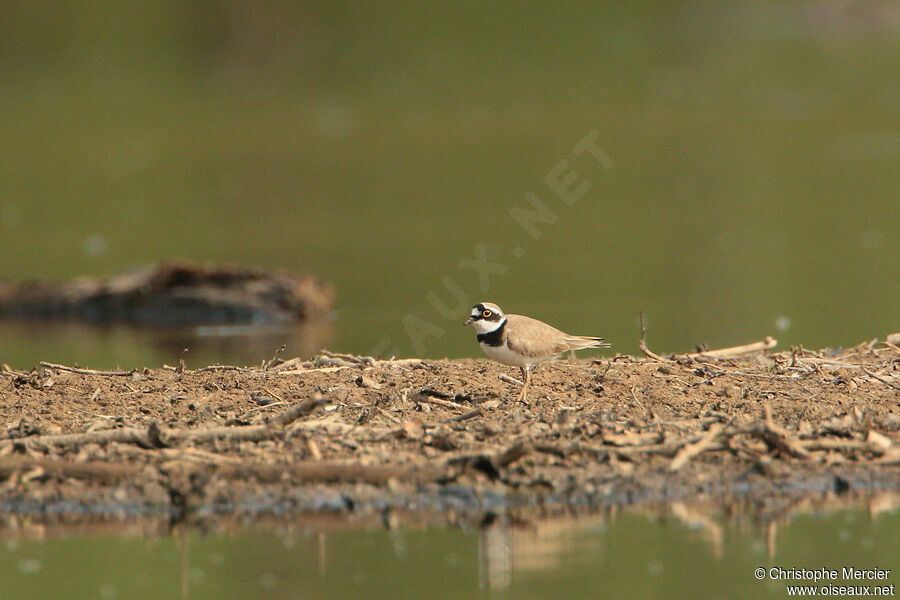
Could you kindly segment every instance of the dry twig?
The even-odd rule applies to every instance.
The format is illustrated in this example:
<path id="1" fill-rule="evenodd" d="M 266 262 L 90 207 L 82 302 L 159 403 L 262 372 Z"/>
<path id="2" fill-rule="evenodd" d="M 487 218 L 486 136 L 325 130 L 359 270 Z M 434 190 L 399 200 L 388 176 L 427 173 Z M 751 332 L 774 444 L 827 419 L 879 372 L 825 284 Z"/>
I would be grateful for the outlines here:
<path id="1" fill-rule="evenodd" d="M 229 371 L 248 372 L 253 370 L 247 367 L 241 367 L 229 365 L 211 365 L 204 367 L 200 368 L 193 371 L 193 373 L 213 372 L 224 371 Z"/>
<path id="2" fill-rule="evenodd" d="M 900 386 L 874 373 L 863 367 L 862 370 L 869 376 L 883 383 L 896 390 L 900 390 Z"/>
<path id="3" fill-rule="evenodd" d="M 130 376 L 138 372 L 138 369 L 133 369 L 129 371 L 102 371 L 87 369 L 73 367 L 41 361 L 39 364 L 44 367 L 57 370 L 70 372 L 80 374 L 103 376 Z"/>
<path id="4" fill-rule="evenodd" d="M 712 447 L 713 443 L 723 429 L 722 425 L 718 423 L 713 423 L 706 434 L 697 442 L 683 446 L 678 452 L 671 462 L 668 468 L 669 472 L 676 472 L 695 457 Z"/>
<path id="5" fill-rule="evenodd" d="M 497 377 L 502 381 L 520 386 L 524 385 L 522 381 L 512 377 L 505 374 L 501 374 Z"/>
<path id="6" fill-rule="evenodd" d="M 687 354 L 686 356 L 693 359 L 702 358 L 711 358 L 715 359 L 740 357 L 748 354 L 765 351 L 775 347 L 778 341 L 769 335 L 764 340 L 742 345 L 712 350 L 709 350 Z"/>
<path id="7" fill-rule="evenodd" d="M 121 428 L 79 433 L 37 436 L 8 440 L 0 443 L 1 448 L 17 441 L 38 445 L 51 446 L 81 445 L 91 443 L 105 444 L 111 442 L 132 443 L 146 448 L 168 446 L 175 443 L 194 442 L 206 442 L 214 440 L 249 441 L 260 441 L 277 437 L 283 428 L 300 418 L 309 414 L 327 402 L 323 396 L 319 395 L 313 398 L 303 401 L 284 411 L 268 418 L 266 425 L 235 427 L 217 427 L 195 430 L 174 428 L 162 430 L 153 422 L 146 428 Z"/>
<path id="8" fill-rule="evenodd" d="M 644 314 L 642 310 L 640 314 L 641 334 L 639 345 L 639 349 L 647 356 L 659 362 L 670 362 L 670 360 L 662 357 L 650 351 L 646 343 L 646 327 L 644 321 Z"/>
<path id="9" fill-rule="evenodd" d="M 419 394 L 413 398 L 416 402 L 425 403 L 457 410 L 469 408 L 467 406 L 451 401 L 438 398 L 424 394 Z"/>
<path id="10" fill-rule="evenodd" d="M 481 415 L 482 411 L 481 407 L 474 408 L 475 409 L 460 415 L 455 416 L 447 420 L 450 422 L 461 422 L 475 417 Z"/>
<path id="11" fill-rule="evenodd" d="M 91 461 L 87 462 L 77 462 L 38 457 L 6 457 L 0 459 L 0 479 L 4 479 L 17 472 L 22 473 L 38 468 L 49 474 L 65 478 L 70 477 L 78 479 L 95 479 L 108 482 L 115 482 L 135 477 L 139 472 L 138 466 L 112 464 L 108 462 Z"/>

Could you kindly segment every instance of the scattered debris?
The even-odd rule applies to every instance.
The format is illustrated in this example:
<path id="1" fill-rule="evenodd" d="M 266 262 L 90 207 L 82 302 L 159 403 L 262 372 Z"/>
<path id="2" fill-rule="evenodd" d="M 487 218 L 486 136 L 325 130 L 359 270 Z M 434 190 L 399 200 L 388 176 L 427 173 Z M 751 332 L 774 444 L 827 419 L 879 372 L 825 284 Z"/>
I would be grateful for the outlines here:
<path id="1" fill-rule="evenodd" d="M 553 363 L 535 371 L 533 403 L 518 404 L 503 367 L 487 360 L 386 360 L 325 352 L 311 361 L 273 359 L 256 367 L 217 366 L 179 372 L 172 368 L 105 372 L 44 362 L 39 370 L 0 377 L 0 503 L 6 510 L 56 499 L 71 506 L 116 507 L 124 502 L 187 518 L 202 506 L 219 512 L 265 500 L 262 505 L 314 511 L 323 486 L 342 496 L 355 510 L 414 497 L 439 499 L 452 490 L 469 489 L 473 511 L 485 494 L 530 506 L 667 501 L 703 493 L 721 496 L 802 493 L 814 490 L 900 489 L 900 394 L 893 384 L 900 374 L 900 352 L 894 344 L 873 341 L 841 352 L 795 349 L 767 355 L 766 361 L 738 357 L 751 347 L 755 353 L 771 351 L 767 341 L 738 351 L 690 353 L 667 359 L 650 352 L 647 359 Z"/>

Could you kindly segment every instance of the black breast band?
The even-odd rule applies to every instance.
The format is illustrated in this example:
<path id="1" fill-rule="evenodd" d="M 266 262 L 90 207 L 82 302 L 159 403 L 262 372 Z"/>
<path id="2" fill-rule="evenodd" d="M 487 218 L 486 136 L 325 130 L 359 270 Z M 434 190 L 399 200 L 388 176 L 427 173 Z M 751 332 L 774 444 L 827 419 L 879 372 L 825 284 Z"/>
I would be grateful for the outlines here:
<path id="1" fill-rule="evenodd" d="M 485 333 L 481 333 L 477 334 L 477 338 L 480 343 L 483 343 L 489 346 L 496 347 L 501 346 L 503 342 L 503 332 L 505 328 L 506 322 L 505 320 L 499 327 L 492 331 Z"/>

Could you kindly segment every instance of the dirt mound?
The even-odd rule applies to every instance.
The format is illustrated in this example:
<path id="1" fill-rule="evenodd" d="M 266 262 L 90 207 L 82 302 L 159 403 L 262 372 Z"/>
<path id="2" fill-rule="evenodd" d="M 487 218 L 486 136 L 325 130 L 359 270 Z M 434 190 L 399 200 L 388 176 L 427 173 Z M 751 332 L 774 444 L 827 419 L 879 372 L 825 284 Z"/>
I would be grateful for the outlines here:
<path id="1" fill-rule="evenodd" d="M 485 360 L 424 361 L 420 360 L 377 361 L 372 358 L 325 354 L 310 362 L 292 360 L 265 368 L 209 367 L 192 371 L 172 367 L 126 372 L 95 372 L 48 364 L 30 373 L 2 372 L 0 381 L 0 511 L 24 513 L 164 513 L 178 519 L 209 513 L 362 510 L 392 507 L 440 511 L 480 511 L 498 508 L 580 506 L 703 497 L 747 496 L 762 501 L 812 493 L 900 489 L 900 350 L 892 344 L 872 342 L 844 352 L 795 351 L 748 359 L 681 358 L 677 360 L 620 356 L 607 360 L 551 363 L 535 373 L 528 405 L 514 403 L 518 389 L 511 370 Z"/>

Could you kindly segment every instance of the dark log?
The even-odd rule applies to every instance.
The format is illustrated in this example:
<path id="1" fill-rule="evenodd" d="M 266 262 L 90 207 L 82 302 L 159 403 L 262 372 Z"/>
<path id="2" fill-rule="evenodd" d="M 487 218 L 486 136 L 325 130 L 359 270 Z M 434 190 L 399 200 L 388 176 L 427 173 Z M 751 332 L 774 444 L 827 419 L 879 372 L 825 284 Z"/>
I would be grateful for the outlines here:
<path id="1" fill-rule="evenodd" d="M 290 323 L 323 316 L 330 308 L 333 300 L 333 288 L 312 278 L 293 273 L 225 265 L 200 265 L 184 261 L 174 261 L 102 279 L 84 277 L 65 282 L 36 281 L 17 284 L 0 282 L 0 317 L 35 320 L 81 320 L 91 322 L 121 322 L 145 325 L 252 324 Z"/>

